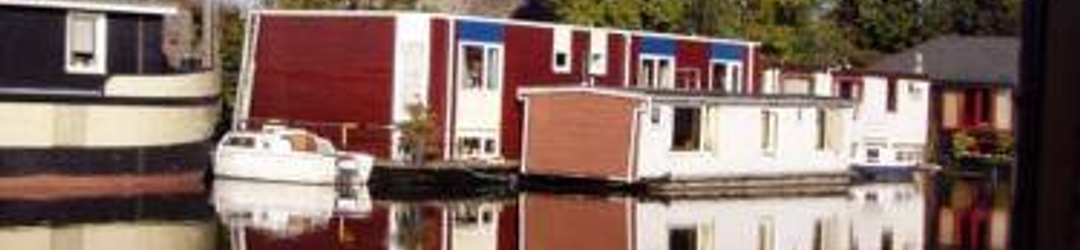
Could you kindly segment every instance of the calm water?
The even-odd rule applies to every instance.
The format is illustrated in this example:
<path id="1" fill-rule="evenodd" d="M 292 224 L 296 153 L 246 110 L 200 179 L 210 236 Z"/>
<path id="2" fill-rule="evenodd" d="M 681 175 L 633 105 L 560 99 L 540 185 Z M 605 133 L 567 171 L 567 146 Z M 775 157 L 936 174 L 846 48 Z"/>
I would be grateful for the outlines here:
<path id="1" fill-rule="evenodd" d="M 420 197 L 395 197 L 372 192 L 363 187 L 341 188 L 229 180 L 216 180 L 207 192 L 76 199 L 0 201 L 0 249 L 479 249 L 899 249 L 925 249 L 927 240 L 926 204 L 924 191 L 909 183 L 879 183 L 853 186 L 846 194 L 816 197 L 724 198 L 665 200 L 626 197 L 565 194 L 511 193 L 444 200 Z"/>

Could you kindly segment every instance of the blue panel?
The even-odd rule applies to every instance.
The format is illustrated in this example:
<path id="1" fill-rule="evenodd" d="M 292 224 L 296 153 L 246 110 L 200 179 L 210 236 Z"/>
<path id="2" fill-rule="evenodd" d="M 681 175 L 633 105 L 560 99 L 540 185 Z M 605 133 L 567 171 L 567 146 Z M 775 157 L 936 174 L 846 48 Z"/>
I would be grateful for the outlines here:
<path id="1" fill-rule="evenodd" d="M 675 56 L 675 41 L 670 39 L 647 37 L 643 37 L 641 43 L 640 52 L 643 54 L 663 55 L 670 56 Z"/>
<path id="2" fill-rule="evenodd" d="M 505 37 L 505 33 L 503 25 L 498 23 L 477 21 L 461 20 L 456 22 L 457 28 L 456 32 L 459 40 L 466 41 L 482 42 L 503 43 Z"/>
<path id="3" fill-rule="evenodd" d="M 711 46 L 711 59 L 737 60 L 741 60 L 743 57 L 743 47 L 735 45 L 718 43 L 713 43 Z"/>

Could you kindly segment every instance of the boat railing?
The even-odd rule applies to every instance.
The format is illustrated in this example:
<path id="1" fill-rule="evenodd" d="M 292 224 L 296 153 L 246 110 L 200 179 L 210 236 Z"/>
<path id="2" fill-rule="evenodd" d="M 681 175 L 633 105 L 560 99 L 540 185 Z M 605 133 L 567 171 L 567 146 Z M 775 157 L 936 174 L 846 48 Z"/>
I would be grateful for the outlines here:
<path id="1" fill-rule="evenodd" d="M 247 119 L 239 120 L 237 129 L 246 131 L 259 130 L 268 125 L 276 125 L 300 128 L 306 129 L 321 135 L 335 135 L 339 147 L 343 148 L 347 148 L 349 144 L 349 139 L 351 134 L 368 130 L 374 130 L 387 129 L 382 126 L 363 126 L 359 123 L 355 122 L 339 121 L 318 121 L 296 120 L 289 120 L 270 118 L 249 118 Z"/>

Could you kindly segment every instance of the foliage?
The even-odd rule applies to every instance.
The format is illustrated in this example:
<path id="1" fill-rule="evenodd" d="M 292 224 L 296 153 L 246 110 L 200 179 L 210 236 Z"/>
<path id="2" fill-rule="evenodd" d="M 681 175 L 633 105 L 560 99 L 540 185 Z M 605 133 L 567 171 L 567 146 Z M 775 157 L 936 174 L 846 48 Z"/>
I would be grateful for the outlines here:
<path id="1" fill-rule="evenodd" d="M 544 0 L 553 11 L 558 21 L 576 24 L 687 33 L 723 37 L 738 37 L 763 42 L 762 51 L 773 60 L 779 63 L 812 66 L 864 65 L 883 54 L 894 53 L 933 37 L 944 34 L 977 35 L 1016 35 L 1020 19 L 1020 0 L 744 0 Z"/>
<path id="2" fill-rule="evenodd" d="M 404 151 L 410 154 L 415 164 L 422 165 L 423 160 L 430 158 L 428 149 L 438 145 L 431 145 L 437 141 L 435 131 L 437 129 L 433 114 L 425 105 L 418 103 L 413 103 L 406 106 L 409 119 L 405 121 L 397 123 L 396 128 L 401 134 L 402 144 Z"/>
<path id="3" fill-rule="evenodd" d="M 985 126 L 981 126 L 975 128 L 956 131 L 952 133 L 949 150 L 949 161 L 958 166 L 969 167 L 993 167 L 1011 165 L 1015 151 L 1015 139 L 1012 133 L 1005 131 L 998 131 Z"/>

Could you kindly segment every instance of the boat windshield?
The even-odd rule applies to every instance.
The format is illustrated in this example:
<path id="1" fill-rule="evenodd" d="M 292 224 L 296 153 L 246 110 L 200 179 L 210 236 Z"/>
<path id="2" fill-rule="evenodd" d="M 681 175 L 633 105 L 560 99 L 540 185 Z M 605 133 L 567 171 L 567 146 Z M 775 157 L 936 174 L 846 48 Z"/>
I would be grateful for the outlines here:
<path id="1" fill-rule="evenodd" d="M 291 150 L 295 152 L 317 152 L 318 149 L 316 143 L 315 139 L 313 136 L 306 134 L 292 134 L 284 136 L 287 142 L 288 141 L 290 145 Z"/>
<path id="2" fill-rule="evenodd" d="M 250 137 L 244 136 L 236 136 L 229 138 L 225 141 L 224 145 L 228 146 L 248 148 L 253 148 L 255 144 L 255 139 Z"/>

